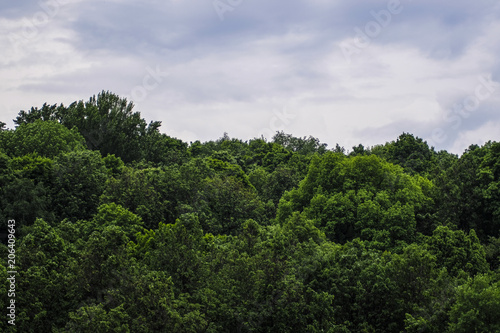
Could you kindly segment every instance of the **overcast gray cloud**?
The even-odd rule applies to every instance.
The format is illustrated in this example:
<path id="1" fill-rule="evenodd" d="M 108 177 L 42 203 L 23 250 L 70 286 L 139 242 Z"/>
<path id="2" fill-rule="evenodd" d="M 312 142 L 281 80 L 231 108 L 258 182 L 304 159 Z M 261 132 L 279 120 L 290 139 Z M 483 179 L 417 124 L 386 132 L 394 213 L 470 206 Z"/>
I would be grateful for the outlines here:
<path id="1" fill-rule="evenodd" d="M 437 148 L 460 153 L 470 144 L 482 144 L 487 140 L 500 140 L 500 61 L 498 57 L 500 49 L 500 4 L 491 0 L 445 2 L 401 0 L 355 2 L 316 0 L 302 1 L 196 0 L 146 1 L 118 0 L 96 1 L 68 0 L 44 0 L 24 3 L 7 2 L 0 4 L 0 74 L 3 79 L 0 84 L 0 119 L 10 125 L 19 110 L 48 103 L 69 103 L 108 90 L 132 99 L 145 119 L 163 121 L 162 131 L 187 141 L 216 139 L 226 132 L 234 137 L 248 139 L 280 130 L 299 136 L 312 135 L 334 147 L 337 142 L 347 148 L 362 143 L 369 146 L 394 139 L 403 132 L 410 132 L 423 138 Z"/>

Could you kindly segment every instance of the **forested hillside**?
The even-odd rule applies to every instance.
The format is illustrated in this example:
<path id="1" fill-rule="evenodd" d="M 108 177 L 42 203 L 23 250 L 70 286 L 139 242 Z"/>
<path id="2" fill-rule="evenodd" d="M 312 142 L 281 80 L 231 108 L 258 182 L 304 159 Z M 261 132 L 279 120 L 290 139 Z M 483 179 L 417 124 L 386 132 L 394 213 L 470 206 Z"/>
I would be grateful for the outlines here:
<path id="1" fill-rule="evenodd" d="M 0 129 L 0 227 L 2 235 L 0 270 L 1 286 L 2 332 L 455 332 L 500 332 L 500 143 L 490 141 L 481 146 L 472 145 L 460 156 L 433 149 L 422 139 L 405 132 L 391 142 L 372 147 L 328 147 L 313 137 L 296 137 L 279 131 L 270 141 L 260 138 L 244 141 L 224 135 L 216 141 L 187 143 L 160 132 L 160 122 L 146 122 L 128 101 L 104 91 L 97 96 L 68 105 L 47 105 L 18 113 L 16 130 Z M 15 271 L 15 326 L 8 323 L 10 275 Z M 15 268 L 6 262 L 14 247 L 7 240 L 15 229 Z M 15 220 L 15 228 L 7 225 L 9 220 Z"/>

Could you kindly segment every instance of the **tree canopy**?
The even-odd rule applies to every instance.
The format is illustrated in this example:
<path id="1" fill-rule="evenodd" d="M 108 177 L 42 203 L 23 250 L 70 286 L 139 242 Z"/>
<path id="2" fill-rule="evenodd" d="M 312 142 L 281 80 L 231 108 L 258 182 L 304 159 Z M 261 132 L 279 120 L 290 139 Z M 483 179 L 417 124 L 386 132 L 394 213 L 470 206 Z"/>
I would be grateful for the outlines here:
<path id="1" fill-rule="evenodd" d="M 472 145 L 460 156 L 433 149 L 421 138 L 404 132 L 396 140 L 372 147 L 356 146 L 349 153 L 341 146 L 330 148 L 315 137 L 297 137 L 280 131 L 269 141 L 259 137 L 246 141 L 224 135 L 213 141 L 187 143 L 160 132 L 160 121 L 145 121 L 132 103 L 110 92 L 104 91 L 86 101 L 77 101 L 69 105 L 46 105 L 19 112 L 16 129 L 5 129 L 5 123 L 0 121 L 0 279 L 0 306 L 5 313 L 0 325 L 1 332 L 436 332 L 498 332 L 500 323 L 500 143 L 490 141 L 481 146 Z M 6 309 L 11 303 L 9 277 L 15 268 L 15 327 L 5 320 Z M 8 223 L 15 219 L 15 236 L 8 236 Z M 7 259 L 15 253 L 15 264 Z"/>

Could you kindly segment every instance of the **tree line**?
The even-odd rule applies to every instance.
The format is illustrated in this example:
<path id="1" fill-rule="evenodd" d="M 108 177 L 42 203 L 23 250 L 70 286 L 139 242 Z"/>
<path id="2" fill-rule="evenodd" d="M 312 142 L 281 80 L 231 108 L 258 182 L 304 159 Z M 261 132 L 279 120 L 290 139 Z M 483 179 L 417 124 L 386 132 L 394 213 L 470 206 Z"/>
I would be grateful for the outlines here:
<path id="1" fill-rule="evenodd" d="M 406 132 L 391 142 L 371 147 L 356 146 L 349 152 L 338 145 L 333 149 L 313 137 L 298 137 L 278 131 L 270 141 L 260 138 L 244 141 L 224 135 L 215 141 L 188 143 L 159 132 L 161 122 L 146 122 L 127 100 L 105 90 L 87 101 L 77 101 L 68 106 L 48 104 L 18 113 L 15 129 L 5 129 L 5 123 L 0 123 L 0 233 L 6 234 L 8 220 L 16 220 L 16 326 L 8 325 L 5 314 L 0 326 L 3 332 L 442 332 L 500 332 L 500 143 L 490 141 L 481 146 L 472 145 L 460 156 L 431 148 L 424 140 Z M 8 245 L 3 238 L 0 265 L 0 308 L 8 312 Z"/>

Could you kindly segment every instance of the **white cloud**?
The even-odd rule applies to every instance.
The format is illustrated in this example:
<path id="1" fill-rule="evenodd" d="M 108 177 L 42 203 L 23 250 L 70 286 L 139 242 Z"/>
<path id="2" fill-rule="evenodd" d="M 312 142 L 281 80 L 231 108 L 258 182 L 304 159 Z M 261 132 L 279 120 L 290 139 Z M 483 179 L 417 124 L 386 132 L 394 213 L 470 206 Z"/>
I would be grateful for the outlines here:
<path id="1" fill-rule="evenodd" d="M 453 104 L 473 93 L 479 76 L 500 73 L 500 62 L 497 56 L 500 44 L 496 35 L 500 28 L 498 5 L 483 1 L 471 3 L 465 1 L 443 4 L 428 1 L 406 2 L 404 12 L 393 17 L 389 25 L 347 64 L 338 44 L 353 39 L 355 26 L 363 27 L 372 17 L 369 11 L 385 9 L 388 1 L 371 1 L 364 4 L 316 1 L 288 3 L 282 2 L 244 1 L 220 21 L 210 1 L 201 3 L 195 1 L 143 2 L 139 7 L 135 2 L 114 0 L 97 6 L 97 2 L 73 2 L 61 8 L 33 37 L 26 40 L 16 49 L 9 40 L 9 32 L 22 33 L 26 23 L 21 18 L 32 19 L 39 6 L 23 16 L 9 8 L 10 17 L 0 17 L 0 28 L 7 33 L 1 34 L 0 76 L 1 120 L 8 121 L 22 108 L 85 99 L 105 89 L 126 97 L 148 82 L 148 68 L 170 73 L 152 86 L 135 107 L 147 120 L 163 120 L 162 131 L 187 141 L 216 139 L 226 132 L 235 137 L 248 139 L 273 129 L 282 130 L 298 136 L 313 135 L 333 147 L 338 142 L 347 148 L 362 143 L 368 146 L 395 139 L 401 132 L 412 132 L 429 141 L 435 128 L 445 128 L 448 139 L 436 143 L 437 148 L 461 150 L 470 144 L 464 140 L 475 139 L 473 133 L 489 122 L 496 123 L 500 118 L 493 110 L 498 109 L 500 102 L 494 95 L 456 129 L 450 129 L 446 119 Z M 276 112 L 286 107 L 294 111 L 294 118 L 285 123 L 276 122 Z"/>
<path id="2" fill-rule="evenodd" d="M 450 150 L 452 152 L 461 154 L 468 147 L 473 144 L 482 145 L 488 141 L 500 141 L 500 121 L 488 121 L 480 127 L 476 129 L 463 131 L 458 134 L 458 136 Z"/>

